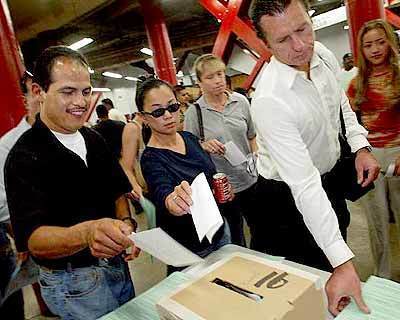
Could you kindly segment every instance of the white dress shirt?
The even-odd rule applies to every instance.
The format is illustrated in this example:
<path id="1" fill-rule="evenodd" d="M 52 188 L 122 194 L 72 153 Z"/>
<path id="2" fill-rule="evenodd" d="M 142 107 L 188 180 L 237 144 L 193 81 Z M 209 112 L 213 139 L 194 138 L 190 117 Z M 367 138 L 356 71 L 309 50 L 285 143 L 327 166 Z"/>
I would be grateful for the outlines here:
<path id="1" fill-rule="evenodd" d="M 320 43 L 316 42 L 310 66 L 310 81 L 306 73 L 284 64 L 273 57 L 268 65 L 263 71 L 252 102 L 252 117 L 255 123 L 258 147 L 258 170 L 260 175 L 267 179 L 281 180 L 289 185 L 297 207 L 303 216 L 304 221 L 319 246 L 324 252 L 333 268 L 355 257 L 340 234 L 337 218 L 322 185 L 320 176 L 333 168 L 340 155 L 338 136 L 340 128 L 339 107 L 341 106 L 346 125 L 347 139 L 353 152 L 369 145 L 366 138 L 368 132 L 359 125 L 346 97 L 335 76 L 339 74 L 340 68 L 333 54 Z"/>
<path id="2" fill-rule="evenodd" d="M 54 131 L 55 130 L 50 130 L 54 135 L 60 143 L 61 143 L 68 149 L 74 153 L 81 158 L 84 162 L 87 167 L 87 150 L 86 146 L 85 141 L 82 135 L 79 131 L 73 132 L 75 133 L 66 134 Z"/>
<path id="3" fill-rule="evenodd" d="M 1 169 L 0 176 L 0 222 L 8 221 L 9 217 L 9 213 L 5 189 L 4 172 L 5 163 L 8 155 L 13 146 L 24 132 L 31 128 L 30 124 L 27 122 L 25 117 L 23 117 L 17 126 L 12 129 L 5 134 L 0 138 L 0 165 Z"/>
<path id="4" fill-rule="evenodd" d="M 116 121 L 120 121 L 126 123 L 127 123 L 127 120 L 124 114 L 119 110 L 115 108 L 111 108 L 108 113 L 109 119 Z"/>

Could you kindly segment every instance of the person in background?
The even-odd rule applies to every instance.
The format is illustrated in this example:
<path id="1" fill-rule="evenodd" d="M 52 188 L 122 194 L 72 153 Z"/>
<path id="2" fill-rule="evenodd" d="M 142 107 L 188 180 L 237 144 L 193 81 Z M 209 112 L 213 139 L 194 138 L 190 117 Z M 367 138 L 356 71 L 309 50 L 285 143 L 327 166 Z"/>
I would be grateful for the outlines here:
<path id="1" fill-rule="evenodd" d="M 184 127 L 184 117 L 185 113 L 189 107 L 193 100 L 192 96 L 189 92 L 184 86 L 180 85 L 176 85 L 175 87 L 174 85 L 174 91 L 178 101 L 180 105 L 179 115 L 177 131 L 182 131 Z"/>
<path id="2" fill-rule="evenodd" d="M 342 62 L 343 68 L 339 74 L 338 79 L 339 82 L 343 89 L 343 90 L 347 91 L 347 90 L 352 79 L 357 75 L 358 69 L 358 68 L 354 66 L 354 61 L 353 54 L 351 53 L 347 53 L 343 56 L 343 60 Z"/>
<path id="3" fill-rule="evenodd" d="M 361 28 L 358 38 L 358 61 L 359 69 L 357 77 L 353 79 L 348 90 L 348 94 L 353 110 L 359 113 L 364 127 L 369 131 L 368 139 L 372 146 L 372 152 L 385 172 L 387 171 L 391 163 L 396 163 L 396 159 L 400 153 L 400 75 L 398 49 L 393 30 L 389 24 L 382 20 L 373 20 L 368 22 Z M 391 265 L 391 256 L 389 230 L 389 220 L 390 212 L 393 213 L 397 227 L 400 233 L 400 182 L 398 178 L 381 174 L 375 182 L 375 189 L 371 191 L 360 200 L 362 206 L 366 212 L 373 256 L 376 267 L 375 274 L 388 279 L 392 278 Z M 394 175 L 398 172 L 398 167 Z"/>
<path id="4" fill-rule="evenodd" d="M 359 184 L 364 187 L 373 182 L 379 174 L 379 165 L 370 152 L 370 147 L 366 138 L 367 132 L 358 122 L 344 91 L 340 86 L 335 76 L 340 68 L 332 52 L 316 41 L 311 19 L 308 13 L 309 6 L 307 0 L 254 0 L 251 16 L 259 37 L 266 43 L 273 56 L 262 74 L 252 101 L 252 115 L 255 122 L 259 150 L 258 167 L 260 176 L 257 188 L 258 197 L 265 200 L 266 212 L 260 212 L 260 225 L 269 230 L 264 233 L 264 251 L 270 254 L 283 256 L 290 260 L 324 270 L 333 271 L 325 287 L 328 299 L 329 310 L 336 316 L 348 304 L 352 295 L 362 312 L 370 313 L 362 298 L 360 281 L 352 261 L 354 255 L 345 242 L 350 216 L 342 190 L 326 183 L 327 176 L 336 176 L 341 173 L 335 169 L 340 157 L 339 133 L 341 129 L 340 110 L 342 112 L 346 129 L 346 138 L 352 152 L 356 153 L 355 167 Z"/>
<path id="5" fill-rule="evenodd" d="M 17 126 L 6 133 L 0 139 L 0 165 L 1 169 L 0 176 L 0 280 L 0 297 L 2 297 L 12 274 L 16 267 L 17 259 L 8 237 L 9 236 L 13 237 L 8 206 L 4 180 L 4 168 L 7 157 L 11 149 L 24 132 L 30 128 L 35 121 L 35 118 L 40 109 L 40 105 L 38 99 L 32 93 L 31 87 L 32 83 L 32 74 L 25 70 L 20 82 L 21 90 L 24 96 L 24 100 L 26 109 L 26 114 L 21 120 Z M 24 319 L 24 303 L 21 289 L 10 296 L 0 307 L 1 314 L 8 315 L 12 314 L 15 319 Z M 22 252 L 19 259 L 24 259 Z"/>
<path id="6" fill-rule="evenodd" d="M 128 236 L 136 227 L 135 221 L 131 219 L 125 194 L 130 192 L 131 186 L 117 160 L 111 153 L 98 133 L 83 126 L 89 107 L 92 89 L 87 61 L 79 52 L 63 46 L 48 47 L 36 61 L 31 91 L 41 104 L 40 114 L 31 128 L 23 134 L 10 151 L 4 169 L 7 200 L 17 249 L 20 253 L 28 251 L 40 268 L 39 281 L 43 298 L 52 312 L 64 319 L 96 319 L 134 297 L 134 290 L 126 261 L 135 257 L 139 253 Z M 123 257 L 127 247 L 132 247 L 132 253 Z"/>
<path id="7" fill-rule="evenodd" d="M 230 236 L 229 229 L 225 223 L 219 229 L 214 236 L 211 244 L 205 237 L 200 243 L 189 209 L 192 204 L 190 184 L 200 173 L 204 173 L 211 187 L 213 176 L 216 172 L 215 167 L 209 156 L 201 147 L 196 136 L 184 131 L 177 132 L 177 122 L 179 106 L 172 87 L 164 81 L 156 79 L 150 79 L 140 84 L 136 96 L 136 104 L 139 110 L 144 116 L 144 122 L 148 124 L 152 131 L 151 137 L 142 155 L 141 162 L 144 177 L 148 185 L 150 198 L 155 202 L 157 215 L 157 224 L 172 237 L 188 249 L 200 256 L 204 257 L 226 244 L 230 243 Z M 168 266 L 168 273 L 174 271 L 174 267 Z"/>
<path id="8" fill-rule="evenodd" d="M 122 122 L 127 123 L 127 120 L 124 114 L 119 110 L 115 108 L 113 103 L 111 99 L 107 98 L 106 98 L 102 100 L 102 104 L 106 106 L 109 112 L 108 117 L 109 115 L 109 119 Z"/>
<path id="9" fill-rule="evenodd" d="M 184 128 L 201 139 L 201 125 L 199 121 L 199 114 L 202 118 L 202 126 L 204 130 L 204 139 L 201 143 L 204 150 L 209 153 L 218 171 L 226 174 L 233 187 L 235 198 L 230 204 L 231 208 L 227 212 L 226 218 L 231 229 L 232 243 L 244 246 L 245 242 L 243 230 L 243 214 L 251 230 L 251 248 L 257 249 L 257 236 L 252 220 L 252 216 L 258 213 L 258 209 L 254 206 L 255 202 L 254 196 L 258 174 L 255 168 L 255 158 L 252 154 L 256 152 L 256 136 L 248 101 L 244 96 L 234 92 L 227 91 L 225 71 L 226 67 L 221 59 L 211 54 L 201 55 L 195 62 L 194 69 L 203 95 L 194 103 L 194 107 L 188 109 L 185 116 Z M 229 142 L 233 142 L 247 160 L 234 165 L 229 162 L 225 156 L 225 145 Z M 196 103 L 199 107 L 199 113 L 196 109 Z"/>
<path id="10" fill-rule="evenodd" d="M 124 127 L 127 125 L 123 122 L 109 119 L 109 112 L 106 106 L 101 104 L 96 107 L 96 111 L 99 121 L 93 128 L 95 130 L 104 138 L 109 148 L 116 158 L 119 159 L 121 158 L 122 142 L 122 138 Z"/>
<path id="11" fill-rule="evenodd" d="M 122 156 L 120 162 L 132 186 L 132 195 L 134 200 L 139 201 L 142 195 L 147 192 L 147 187 L 143 177 L 140 165 L 140 161 L 145 145 L 142 134 L 143 128 L 143 115 L 139 112 L 137 112 L 133 121 L 125 126 L 122 136 Z"/>

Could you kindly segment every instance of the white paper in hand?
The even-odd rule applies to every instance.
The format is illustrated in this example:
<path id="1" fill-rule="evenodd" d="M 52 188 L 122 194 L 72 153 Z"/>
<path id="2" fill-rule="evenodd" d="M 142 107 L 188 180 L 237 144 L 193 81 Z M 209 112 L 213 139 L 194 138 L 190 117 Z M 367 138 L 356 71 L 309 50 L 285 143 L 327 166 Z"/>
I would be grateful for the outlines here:
<path id="1" fill-rule="evenodd" d="M 223 146 L 225 146 L 225 150 L 224 157 L 229 161 L 232 166 L 236 166 L 247 161 L 246 157 L 233 141 L 229 141 Z"/>
<path id="2" fill-rule="evenodd" d="M 135 244 L 138 247 L 166 264 L 178 267 L 189 266 L 204 260 L 180 244 L 160 228 L 155 228 L 150 230 L 144 231 L 137 233 L 132 233 L 129 237 Z"/>
<path id="3" fill-rule="evenodd" d="M 212 239 L 216 232 L 221 226 L 224 223 L 217 205 L 204 173 L 200 173 L 194 180 L 191 185 L 193 205 L 190 207 L 190 211 L 200 242 L 206 236 L 211 244 Z"/>

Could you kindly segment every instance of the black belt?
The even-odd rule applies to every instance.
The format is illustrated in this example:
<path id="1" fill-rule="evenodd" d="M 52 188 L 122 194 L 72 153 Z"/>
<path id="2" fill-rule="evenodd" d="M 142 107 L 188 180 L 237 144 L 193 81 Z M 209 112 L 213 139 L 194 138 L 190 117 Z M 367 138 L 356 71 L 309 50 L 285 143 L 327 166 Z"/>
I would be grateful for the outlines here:
<path id="1" fill-rule="evenodd" d="M 71 261 L 65 260 L 53 261 L 49 260 L 43 261 L 36 261 L 39 266 L 43 269 L 47 271 L 70 271 L 74 269 L 94 266 L 98 266 L 106 264 L 111 265 L 115 265 L 119 264 L 122 260 L 121 256 L 117 256 L 109 259 L 100 259 L 94 258 L 89 260 L 87 259 L 75 259 Z"/>

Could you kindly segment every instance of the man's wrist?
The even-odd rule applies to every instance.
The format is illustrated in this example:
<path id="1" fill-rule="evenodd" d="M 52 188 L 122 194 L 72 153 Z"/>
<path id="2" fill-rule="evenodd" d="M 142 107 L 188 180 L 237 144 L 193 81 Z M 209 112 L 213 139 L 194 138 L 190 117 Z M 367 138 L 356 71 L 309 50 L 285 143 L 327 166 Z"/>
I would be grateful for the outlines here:
<path id="1" fill-rule="evenodd" d="M 372 152 L 372 148 L 370 146 L 366 146 L 362 148 L 361 148 L 358 150 L 357 150 L 356 154 L 363 153 L 361 152 L 365 152 L 369 153 Z"/>

